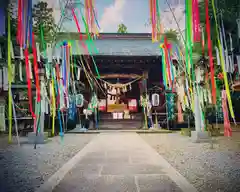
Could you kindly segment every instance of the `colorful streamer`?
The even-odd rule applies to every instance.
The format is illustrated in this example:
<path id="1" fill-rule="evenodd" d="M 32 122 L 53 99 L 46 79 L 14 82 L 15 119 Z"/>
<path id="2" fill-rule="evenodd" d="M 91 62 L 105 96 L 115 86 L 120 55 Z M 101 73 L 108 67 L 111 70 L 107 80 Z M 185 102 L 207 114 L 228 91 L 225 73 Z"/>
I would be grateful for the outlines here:
<path id="1" fill-rule="evenodd" d="M 206 27 L 207 35 L 208 47 L 209 61 L 210 67 L 211 81 L 212 97 L 214 106 L 216 103 L 216 88 L 214 74 L 215 76 L 214 67 L 212 51 L 211 33 L 210 29 L 210 25 L 209 10 L 209 1 L 207 0 L 205 0 L 205 5 L 206 21 Z"/>

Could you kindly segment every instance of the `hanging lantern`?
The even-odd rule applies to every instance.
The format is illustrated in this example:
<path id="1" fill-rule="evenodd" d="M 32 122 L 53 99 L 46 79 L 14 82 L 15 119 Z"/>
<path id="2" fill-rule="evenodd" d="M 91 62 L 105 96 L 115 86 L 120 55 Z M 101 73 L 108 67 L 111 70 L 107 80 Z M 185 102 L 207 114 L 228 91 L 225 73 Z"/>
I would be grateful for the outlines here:
<path id="1" fill-rule="evenodd" d="M 160 98 L 159 94 L 154 93 L 153 95 L 152 93 L 152 104 L 154 107 L 159 106 L 160 102 Z"/>

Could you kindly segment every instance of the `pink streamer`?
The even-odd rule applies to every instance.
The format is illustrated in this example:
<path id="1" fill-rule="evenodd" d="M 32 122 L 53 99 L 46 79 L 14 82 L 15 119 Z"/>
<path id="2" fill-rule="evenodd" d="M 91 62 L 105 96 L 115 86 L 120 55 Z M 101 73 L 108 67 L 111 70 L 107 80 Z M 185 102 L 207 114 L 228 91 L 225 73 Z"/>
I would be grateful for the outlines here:
<path id="1" fill-rule="evenodd" d="M 193 32 L 194 42 L 199 42 L 201 41 L 201 37 L 200 22 L 200 17 L 199 13 L 198 0 L 192 0 L 192 13 L 193 19 L 192 17 L 193 21 Z"/>
<path id="2" fill-rule="evenodd" d="M 179 100 L 177 101 L 178 107 L 178 123 L 183 123 L 184 121 L 182 110 L 181 104 Z"/>
<path id="3" fill-rule="evenodd" d="M 227 100 L 226 90 L 223 90 L 222 93 L 222 106 L 224 117 L 224 136 L 231 137 L 232 135 L 232 130 L 230 124 L 228 111 Z"/>

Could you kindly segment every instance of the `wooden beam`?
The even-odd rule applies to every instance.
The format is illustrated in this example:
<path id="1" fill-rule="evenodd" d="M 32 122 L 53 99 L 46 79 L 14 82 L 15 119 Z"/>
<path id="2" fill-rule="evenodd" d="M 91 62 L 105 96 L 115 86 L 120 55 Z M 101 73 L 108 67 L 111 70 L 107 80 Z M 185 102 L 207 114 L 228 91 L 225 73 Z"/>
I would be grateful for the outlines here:
<path id="1" fill-rule="evenodd" d="M 106 78 L 111 79 L 115 79 L 119 78 L 128 79 L 132 79 L 141 78 L 142 76 L 141 75 L 133 74 L 106 74 L 99 77 L 102 79 L 108 79 Z"/>

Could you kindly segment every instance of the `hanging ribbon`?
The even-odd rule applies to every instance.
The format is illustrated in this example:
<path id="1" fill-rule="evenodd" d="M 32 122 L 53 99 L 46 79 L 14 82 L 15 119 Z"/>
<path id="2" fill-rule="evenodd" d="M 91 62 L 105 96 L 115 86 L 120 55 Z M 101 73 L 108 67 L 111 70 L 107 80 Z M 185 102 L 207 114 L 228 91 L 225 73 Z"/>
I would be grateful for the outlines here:
<path id="1" fill-rule="evenodd" d="M 215 106 L 216 102 L 216 88 L 214 74 L 215 76 L 214 67 L 212 51 L 211 35 L 210 26 L 209 9 L 209 1 L 207 0 L 205 0 L 205 6 L 206 22 L 206 29 L 207 33 L 208 47 L 209 61 L 210 67 L 211 81 L 212 97 L 213 103 Z"/>
<path id="2" fill-rule="evenodd" d="M 10 12 L 8 12 L 8 120 L 9 123 L 8 126 L 9 131 L 8 140 L 10 144 L 12 141 L 12 98 L 11 93 L 12 77 L 12 71 L 11 54 L 11 29 L 10 16 Z"/>

